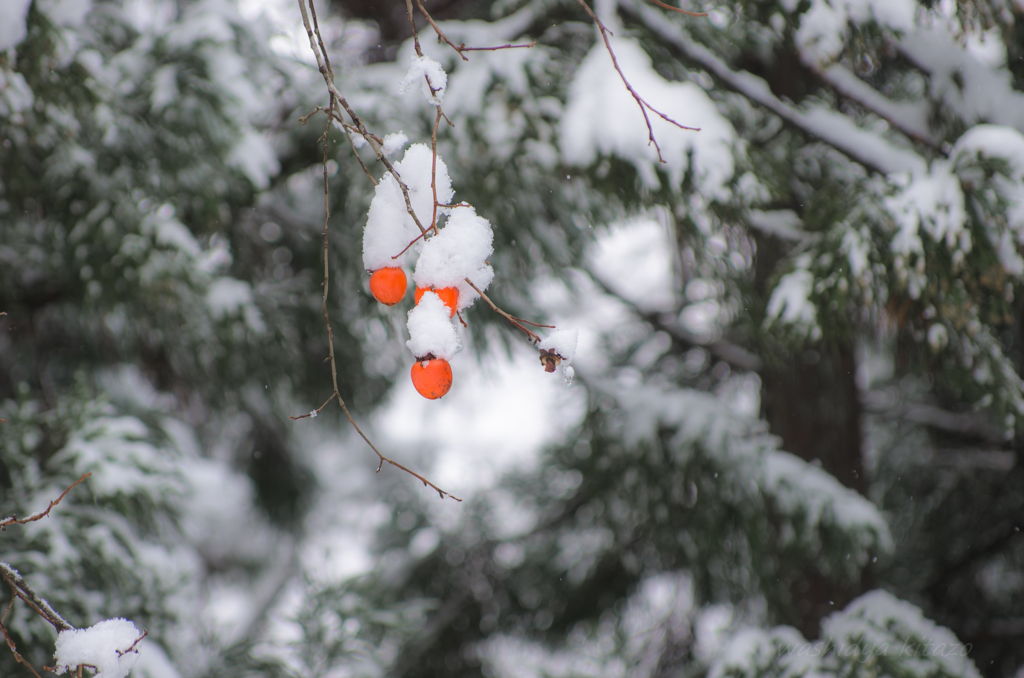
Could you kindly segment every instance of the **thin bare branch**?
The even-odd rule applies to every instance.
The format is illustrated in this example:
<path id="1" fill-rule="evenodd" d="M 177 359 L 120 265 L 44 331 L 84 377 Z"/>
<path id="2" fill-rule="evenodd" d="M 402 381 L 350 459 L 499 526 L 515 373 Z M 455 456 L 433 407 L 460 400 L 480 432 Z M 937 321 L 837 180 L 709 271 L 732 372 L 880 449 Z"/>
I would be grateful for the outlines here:
<path id="1" fill-rule="evenodd" d="M 318 415 L 336 396 L 337 398 L 337 393 L 333 393 L 320 407 L 309 413 L 297 416 L 290 416 L 289 418 L 292 420 L 297 420 L 301 419 L 314 417 Z"/>
<path id="2" fill-rule="evenodd" d="M 9 648 L 15 658 L 16 662 L 23 664 L 29 669 L 36 678 L 41 678 L 40 674 L 31 665 L 28 661 L 23 658 L 17 650 L 13 640 L 1 622 L 0 625 L 0 633 L 2 633 Z"/>
<path id="3" fill-rule="evenodd" d="M 543 340 L 539 335 L 525 327 L 522 323 L 527 323 L 533 326 L 554 328 L 554 326 L 546 326 L 526 321 L 511 315 L 500 308 L 482 291 L 472 282 L 467 277 L 465 281 L 494 311 L 506 319 L 515 327 L 519 329 L 528 335 L 535 345 L 539 343 Z"/>
<path id="4" fill-rule="evenodd" d="M 407 185 L 403 182 L 400 176 L 383 152 L 382 144 L 374 135 L 370 134 L 359 117 L 341 94 L 334 81 L 333 75 L 327 64 L 326 57 L 318 48 L 318 44 L 322 44 L 322 39 L 318 38 L 319 30 L 315 32 L 309 18 L 309 11 L 306 6 L 307 0 L 298 0 L 300 10 L 311 48 L 317 61 L 318 68 L 333 99 L 331 106 L 332 116 L 344 125 L 344 119 L 339 110 L 335 115 L 335 106 L 340 106 L 350 117 L 355 128 L 371 147 L 379 160 L 395 178 L 402 190 L 408 212 L 422 233 L 426 231 L 413 210 Z"/>
<path id="5" fill-rule="evenodd" d="M 148 630 L 144 629 L 139 637 L 134 642 L 130 647 L 123 651 L 120 650 L 116 651 L 118 656 L 122 656 L 130 652 L 134 651 L 139 642 L 146 638 L 148 634 Z"/>
<path id="6" fill-rule="evenodd" d="M 669 5 L 659 0 L 646 0 L 649 2 L 663 8 L 689 16 L 696 17 L 706 17 L 708 13 L 702 12 L 693 12 Z"/>
<path id="7" fill-rule="evenodd" d="M 433 207 L 431 227 L 436 235 L 437 233 L 437 210 L 438 206 L 436 180 L 437 152 L 437 132 L 440 121 L 443 114 L 438 104 L 431 139 L 432 158 L 431 181 L 431 186 L 433 198 Z"/>
<path id="8" fill-rule="evenodd" d="M 649 135 L 649 145 L 653 144 L 656 150 L 660 164 L 666 162 L 662 156 L 660 147 L 656 141 L 650 119 L 647 112 L 648 110 L 682 130 L 695 131 L 700 131 L 700 128 L 688 127 L 676 121 L 652 106 L 636 92 L 621 69 L 609 40 L 609 31 L 584 0 L 576 0 L 583 8 L 595 23 L 599 30 L 614 67 L 625 86 L 640 108 L 645 120 Z"/>
<path id="9" fill-rule="evenodd" d="M 0 521 L 0 529 L 5 529 L 8 525 L 17 524 L 25 524 L 31 522 L 37 521 L 47 516 L 54 507 L 61 502 L 68 493 L 87 478 L 91 476 L 91 472 L 85 474 L 69 487 L 55 500 L 51 500 L 48 506 L 45 510 L 35 513 L 23 519 L 19 519 L 14 515 Z"/>
<path id="10" fill-rule="evenodd" d="M 420 0 L 415 1 L 420 12 L 433 28 L 440 42 L 442 40 L 455 50 L 464 61 L 468 61 L 468 59 L 462 52 L 459 46 L 456 46 L 444 33 L 425 8 Z"/>
<path id="11" fill-rule="evenodd" d="M 407 15 L 408 17 L 414 42 L 415 51 L 418 57 L 422 57 L 423 55 L 418 38 L 418 34 L 415 23 L 412 4 L 412 0 L 406 0 Z"/>
<path id="12" fill-rule="evenodd" d="M 24 601 L 59 631 L 76 629 L 72 625 L 62 618 L 52 607 L 48 602 L 32 590 L 17 571 L 4 561 L 0 561 L 0 576 L 9 584 L 16 595 Z"/>
<path id="13" fill-rule="evenodd" d="M 464 43 L 459 45 L 458 52 L 475 51 L 495 51 L 507 49 L 528 48 L 534 47 L 537 43 L 536 41 L 524 44 L 509 44 L 491 47 L 466 47 Z"/>

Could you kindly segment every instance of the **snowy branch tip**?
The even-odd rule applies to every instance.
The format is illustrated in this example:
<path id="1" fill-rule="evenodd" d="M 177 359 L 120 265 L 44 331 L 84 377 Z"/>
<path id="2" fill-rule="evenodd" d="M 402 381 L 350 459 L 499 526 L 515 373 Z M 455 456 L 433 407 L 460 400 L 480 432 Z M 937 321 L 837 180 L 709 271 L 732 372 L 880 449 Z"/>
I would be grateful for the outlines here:
<path id="1" fill-rule="evenodd" d="M 425 56 L 420 56 L 412 59 L 408 72 L 399 85 L 398 94 L 404 94 L 419 81 L 422 85 L 421 90 L 429 104 L 440 107 L 446 90 L 447 82 L 447 74 L 439 62 Z"/>

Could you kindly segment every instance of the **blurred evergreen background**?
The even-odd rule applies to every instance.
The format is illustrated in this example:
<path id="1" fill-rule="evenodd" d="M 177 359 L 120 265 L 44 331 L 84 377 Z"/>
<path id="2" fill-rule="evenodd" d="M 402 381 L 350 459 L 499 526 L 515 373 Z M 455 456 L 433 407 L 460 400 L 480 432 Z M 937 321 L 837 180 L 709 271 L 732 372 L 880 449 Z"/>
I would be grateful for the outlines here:
<path id="1" fill-rule="evenodd" d="M 322 115 L 297 121 L 328 100 L 293 2 L 243 0 L 2 0 L 0 17 L 0 323 L 0 516 L 37 512 L 86 471 L 93 474 L 44 520 L 0 532 L 0 555 L 76 627 L 124 616 L 149 632 L 133 676 L 156 678 L 203 676 L 1024 676 L 1024 506 L 1021 287 L 1024 271 L 1024 6 L 1017 0 L 789 0 L 683 5 L 710 16 L 691 18 L 642 0 L 596 0 L 620 64 L 639 94 L 694 133 L 649 116 L 665 162 L 659 163 L 639 109 L 614 71 L 593 23 L 574 0 L 424 1 L 454 43 L 485 47 L 537 41 L 535 48 L 456 54 L 416 15 L 422 48 L 450 73 L 438 143 L 457 193 L 495 226 L 493 300 L 517 316 L 581 330 L 572 386 L 544 373 L 530 344 L 480 302 L 469 313 L 451 395 L 429 403 L 411 391 L 404 322 L 410 301 L 388 310 L 369 297 L 361 264 L 361 231 L 373 189 L 341 130 L 329 130 L 331 312 L 341 394 L 385 451 L 467 501 L 444 501 L 393 468 L 374 475 L 376 459 L 332 406 L 316 419 L 291 420 L 331 394 L 322 298 Z M 412 143 L 429 143 L 433 112 L 417 93 L 396 94 L 414 51 L 403 1 L 353 0 L 317 6 L 339 88 L 376 135 L 404 131 Z M 55 631 L 21 602 L 2 623 L 36 669 L 51 663 Z M 0 650 L 0 676 L 31 675 Z M 366 147 L 359 152 L 376 177 L 383 172 Z"/>

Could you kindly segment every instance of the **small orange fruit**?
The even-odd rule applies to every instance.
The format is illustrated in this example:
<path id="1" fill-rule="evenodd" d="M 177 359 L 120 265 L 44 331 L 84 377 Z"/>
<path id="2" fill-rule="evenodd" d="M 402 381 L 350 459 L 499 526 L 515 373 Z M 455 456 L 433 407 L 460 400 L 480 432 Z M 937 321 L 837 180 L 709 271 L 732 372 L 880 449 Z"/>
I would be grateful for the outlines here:
<path id="1" fill-rule="evenodd" d="M 392 306 L 400 302 L 404 297 L 407 287 L 407 280 L 405 272 L 401 268 L 393 267 L 386 267 L 374 271 L 371 275 L 369 285 L 371 293 L 376 300 L 388 306 Z"/>
<path id="2" fill-rule="evenodd" d="M 454 287 L 438 288 L 429 288 L 417 287 L 414 294 L 415 303 L 418 304 L 422 296 L 428 291 L 434 292 L 450 310 L 450 318 L 456 313 L 459 294 L 458 289 Z"/>
<path id="3" fill-rule="evenodd" d="M 411 371 L 412 382 L 417 391 L 424 397 L 431 400 L 441 398 L 451 389 L 453 374 L 449 363 L 446 359 L 428 357 L 413 364 Z"/>

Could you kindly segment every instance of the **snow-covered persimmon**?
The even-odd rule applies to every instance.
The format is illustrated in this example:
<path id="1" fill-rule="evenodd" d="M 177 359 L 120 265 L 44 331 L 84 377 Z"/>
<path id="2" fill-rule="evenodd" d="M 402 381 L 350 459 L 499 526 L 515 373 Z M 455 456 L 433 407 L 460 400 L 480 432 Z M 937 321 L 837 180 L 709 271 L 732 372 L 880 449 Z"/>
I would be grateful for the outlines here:
<path id="1" fill-rule="evenodd" d="M 415 303 L 418 304 L 422 296 L 428 291 L 433 291 L 443 302 L 450 312 L 450 317 L 454 315 L 457 309 L 459 294 L 458 289 L 454 287 L 436 288 L 427 288 L 417 286 L 414 295 Z"/>
<path id="2" fill-rule="evenodd" d="M 428 399 L 439 399 L 448 392 L 452 385 L 453 375 L 450 365 L 446 359 L 429 357 L 413 363 L 411 371 L 412 382 L 417 391 L 424 397 Z"/>
<path id="3" fill-rule="evenodd" d="M 371 293 L 376 300 L 388 306 L 392 306 L 400 302 L 404 297 L 407 287 L 407 278 L 405 272 L 399 267 L 386 267 L 374 271 L 371 275 L 369 285 Z"/>

